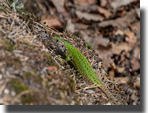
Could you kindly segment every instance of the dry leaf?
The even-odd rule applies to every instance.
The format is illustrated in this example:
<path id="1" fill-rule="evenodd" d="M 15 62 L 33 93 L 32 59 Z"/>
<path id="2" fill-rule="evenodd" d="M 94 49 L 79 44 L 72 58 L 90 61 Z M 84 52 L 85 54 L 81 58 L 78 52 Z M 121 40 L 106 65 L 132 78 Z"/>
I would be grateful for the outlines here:
<path id="1" fill-rule="evenodd" d="M 135 58 L 140 60 L 140 46 L 137 46 L 134 51 L 133 56 Z"/>
<path id="2" fill-rule="evenodd" d="M 115 11 L 116 9 L 117 8 L 121 6 L 125 6 L 131 3 L 132 2 L 137 1 L 135 0 L 115 0 L 115 1 L 111 3 L 111 5 Z"/>
<path id="3" fill-rule="evenodd" d="M 123 51 L 124 50 L 126 52 L 130 50 L 131 50 L 131 46 L 130 48 L 127 43 L 123 42 L 118 44 L 111 43 L 112 45 L 112 49 L 111 50 L 113 54 L 120 54 L 122 50 Z"/>
<path id="4" fill-rule="evenodd" d="M 136 8 L 136 10 L 138 18 L 140 18 L 140 8 Z"/>
<path id="5" fill-rule="evenodd" d="M 127 37 L 126 36 L 126 41 L 127 41 L 129 46 L 132 47 L 134 46 L 137 41 L 137 39 L 131 39 Z"/>
<path id="6" fill-rule="evenodd" d="M 135 88 L 140 89 L 140 81 L 138 81 L 134 83 L 134 87 L 137 87 Z"/>
<path id="7" fill-rule="evenodd" d="M 91 40 L 91 38 L 87 35 L 88 34 L 83 31 L 80 31 L 80 33 L 85 41 L 88 42 L 92 41 Z"/>
<path id="8" fill-rule="evenodd" d="M 121 30 L 117 30 L 115 33 L 115 35 L 119 35 L 123 36 L 124 34 L 125 33 Z"/>
<path id="9" fill-rule="evenodd" d="M 138 21 L 130 25 L 130 28 L 133 30 L 131 31 L 140 32 L 140 21 Z"/>
<path id="10" fill-rule="evenodd" d="M 124 31 L 125 34 L 131 39 L 133 39 L 135 36 L 135 34 L 131 31 Z"/>
<path id="11" fill-rule="evenodd" d="M 52 2 L 55 6 L 58 12 L 65 12 L 64 4 L 65 0 L 51 0 Z"/>
<path id="12" fill-rule="evenodd" d="M 99 57 L 103 59 L 105 70 L 109 69 L 108 68 L 109 63 L 110 63 L 114 61 L 111 59 L 112 54 L 113 55 L 111 51 L 111 47 L 112 47 L 110 43 L 107 47 L 101 45 L 97 45 L 99 46 L 93 49 L 96 49 L 96 53 L 100 56 Z"/>
<path id="13" fill-rule="evenodd" d="M 137 41 L 137 37 L 136 39 L 134 32 L 130 31 L 124 31 L 125 35 L 129 36 L 125 38 L 126 42 L 128 42 L 128 45 L 131 47 L 133 47 Z"/>
<path id="14" fill-rule="evenodd" d="M 111 15 L 110 11 L 97 5 L 91 5 L 91 7 L 90 5 L 88 9 L 87 7 L 87 11 L 91 13 L 96 13 L 99 14 L 97 13 L 104 15 L 106 17 L 104 18 L 109 18 Z"/>
<path id="15" fill-rule="evenodd" d="M 100 0 L 100 6 L 105 7 L 107 4 L 107 0 Z"/>
<path id="16" fill-rule="evenodd" d="M 116 66 L 114 62 L 110 63 L 110 66 L 112 70 L 117 71 L 117 70 Z"/>
<path id="17" fill-rule="evenodd" d="M 107 47 L 109 43 L 109 39 L 108 38 L 104 38 L 102 37 L 104 36 L 101 35 L 97 36 L 90 41 L 93 46 L 96 47 L 97 45 L 101 45 Z"/>
<path id="18" fill-rule="evenodd" d="M 67 22 L 67 24 L 66 29 L 71 32 L 74 32 L 75 28 L 74 24 L 70 21 L 72 20 L 70 18 Z"/>
<path id="19" fill-rule="evenodd" d="M 133 91 L 131 96 L 131 100 L 133 100 L 137 101 L 137 96 L 136 95 L 137 93 L 136 92 L 138 91 L 134 90 Z"/>
<path id="20" fill-rule="evenodd" d="M 103 14 L 107 19 L 111 16 L 111 13 L 109 12 L 110 11 L 98 6 L 98 9 L 99 13 Z"/>
<path id="21" fill-rule="evenodd" d="M 116 82 L 118 82 L 120 84 L 127 84 L 129 80 L 129 77 L 118 77 L 114 78 Z"/>
<path id="22" fill-rule="evenodd" d="M 112 69 L 113 70 L 116 72 L 121 73 L 125 70 L 125 67 L 122 67 L 118 68 L 113 61 L 111 64 L 110 62 L 110 66 Z"/>
<path id="23" fill-rule="evenodd" d="M 74 4 L 82 6 L 89 6 L 90 5 L 98 3 L 97 2 L 97 0 L 74 0 Z"/>
<path id="24" fill-rule="evenodd" d="M 133 71 L 140 69 L 140 63 L 137 59 L 133 58 L 131 61 Z"/>
<path id="25" fill-rule="evenodd" d="M 63 24 L 58 18 L 54 17 L 48 17 L 42 20 L 43 24 L 45 21 L 46 23 L 49 27 L 53 27 L 57 29 L 62 29 L 63 28 Z"/>
<path id="26" fill-rule="evenodd" d="M 91 20 L 94 21 L 100 21 L 104 20 L 104 17 L 98 14 L 92 14 L 84 12 L 76 11 L 76 15 L 81 19 L 86 19 L 84 20 L 91 21 Z"/>
<path id="27" fill-rule="evenodd" d="M 137 20 L 135 14 L 136 16 L 136 14 L 135 10 L 133 10 L 131 11 L 124 16 L 116 19 L 104 21 L 98 24 L 99 27 L 105 27 L 109 26 L 120 27 L 118 28 L 123 27 L 127 27 L 128 26 L 133 22 Z"/>
<path id="28" fill-rule="evenodd" d="M 123 73 L 123 72 L 125 69 L 125 67 L 120 67 L 122 68 L 117 68 L 117 72 L 119 73 Z"/>
<path id="29" fill-rule="evenodd" d="M 109 72 L 109 79 L 110 77 L 112 81 L 115 75 L 114 71 L 112 70 L 110 71 Z"/>
<path id="30" fill-rule="evenodd" d="M 74 25 L 76 30 L 77 29 L 87 29 L 88 27 L 88 25 L 80 23 L 76 23 Z"/>

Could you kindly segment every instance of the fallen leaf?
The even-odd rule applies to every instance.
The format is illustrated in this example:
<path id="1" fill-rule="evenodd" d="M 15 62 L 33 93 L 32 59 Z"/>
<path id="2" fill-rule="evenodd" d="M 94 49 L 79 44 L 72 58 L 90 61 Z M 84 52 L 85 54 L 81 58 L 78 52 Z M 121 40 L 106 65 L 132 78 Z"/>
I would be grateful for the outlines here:
<path id="1" fill-rule="evenodd" d="M 121 68 L 117 68 L 117 72 L 119 73 L 123 73 L 123 72 L 125 69 L 125 67 L 119 67 Z"/>
<path id="2" fill-rule="evenodd" d="M 113 54 L 120 54 L 122 50 L 123 51 L 124 50 L 126 52 L 130 50 L 131 50 L 131 46 L 130 48 L 127 43 L 123 42 L 118 44 L 111 43 L 112 45 L 112 49 L 111 50 Z"/>
<path id="3" fill-rule="evenodd" d="M 110 11 L 98 6 L 98 9 L 99 13 L 103 14 L 107 19 L 111 16 L 111 13 L 109 12 Z"/>
<path id="4" fill-rule="evenodd" d="M 140 21 L 138 21 L 130 25 L 130 27 L 132 30 L 133 31 L 137 32 L 135 33 L 140 32 Z"/>
<path id="5" fill-rule="evenodd" d="M 134 51 L 133 53 L 133 57 L 140 60 L 140 46 L 137 46 Z"/>
<path id="6" fill-rule="evenodd" d="M 107 47 L 109 43 L 109 39 L 108 38 L 104 38 L 102 37 L 104 36 L 101 35 L 97 36 L 90 41 L 90 42 L 94 47 L 98 45 L 101 45 Z"/>
<path id="7" fill-rule="evenodd" d="M 100 0 L 100 6 L 105 7 L 107 4 L 107 0 Z"/>
<path id="8" fill-rule="evenodd" d="M 132 39 L 136 36 L 135 35 L 132 31 L 124 31 L 125 35 L 126 35 L 131 39 Z"/>
<path id="9" fill-rule="evenodd" d="M 53 27 L 57 29 L 62 29 L 63 28 L 63 24 L 65 24 L 58 19 L 59 18 L 53 17 L 48 17 L 42 20 L 43 24 L 45 21 L 46 23 L 49 27 Z"/>
<path id="10" fill-rule="evenodd" d="M 99 57 L 103 59 L 105 71 L 106 70 L 108 69 L 108 65 L 112 62 L 114 61 L 111 59 L 112 54 L 113 55 L 111 51 L 112 46 L 111 45 L 110 43 L 107 47 L 100 45 L 99 45 L 94 48 L 96 51 L 95 51 L 97 55 L 98 53 Z"/>
<path id="11" fill-rule="evenodd" d="M 133 22 L 137 20 L 135 14 L 136 16 L 136 14 L 135 10 L 133 10 L 131 11 L 124 16 L 116 19 L 104 21 L 98 24 L 99 27 L 105 27 L 109 26 L 120 27 L 118 28 L 123 27 L 127 27 L 128 26 Z"/>
<path id="12" fill-rule="evenodd" d="M 139 19 L 140 17 L 140 8 L 136 8 L 136 12 Z"/>
<path id="13" fill-rule="evenodd" d="M 74 24 L 75 28 L 76 29 L 86 29 L 90 26 L 80 23 L 76 23 Z"/>
<path id="14" fill-rule="evenodd" d="M 131 39 L 127 37 L 125 39 L 127 43 L 128 41 L 128 45 L 131 47 L 133 47 L 137 41 L 137 39 Z"/>
<path id="15" fill-rule="evenodd" d="M 91 40 L 91 39 L 87 34 L 86 32 L 85 34 L 85 32 L 81 30 L 80 33 L 83 38 L 86 42 L 90 42 Z"/>
<path id="16" fill-rule="evenodd" d="M 55 6 L 58 12 L 65 12 L 64 4 L 65 0 L 51 0 L 52 2 Z"/>
<path id="17" fill-rule="evenodd" d="M 138 91 L 134 90 L 133 91 L 131 96 L 131 100 L 137 101 L 137 95 L 136 97 L 137 93 L 136 92 Z"/>
<path id="18" fill-rule="evenodd" d="M 91 5 L 91 7 L 90 5 L 88 9 L 87 7 L 87 11 L 91 13 L 97 13 L 102 14 L 105 18 L 109 18 L 111 15 L 110 11 L 97 5 Z"/>
<path id="19" fill-rule="evenodd" d="M 109 72 L 109 79 L 110 77 L 112 81 L 115 75 L 115 72 L 112 70 L 110 71 Z"/>
<path id="20" fill-rule="evenodd" d="M 123 72 L 125 69 L 125 67 L 117 67 L 113 61 L 111 64 L 110 62 L 110 66 L 112 69 L 113 70 L 116 72 L 120 73 L 124 73 Z"/>
<path id="21" fill-rule="evenodd" d="M 115 35 L 119 35 L 123 36 L 124 34 L 125 33 L 121 30 L 117 30 L 115 33 Z"/>
<path id="22" fill-rule="evenodd" d="M 134 88 L 135 87 L 138 89 L 140 89 L 140 81 L 136 81 L 134 84 Z"/>
<path id="23" fill-rule="evenodd" d="M 117 70 L 116 66 L 114 62 L 110 63 L 110 68 L 115 71 L 117 71 Z"/>
<path id="24" fill-rule="evenodd" d="M 131 47 L 133 47 L 137 41 L 137 37 L 136 39 L 134 32 L 130 31 L 124 31 L 125 35 L 129 37 L 126 37 L 125 39 L 127 43 L 128 41 L 128 45 Z"/>
<path id="25" fill-rule="evenodd" d="M 129 81 L 129 77 L 115 77 L 115 79 L 114 77 L 115 81 L 119 83 L 120 84 L 127 84 Z"/>
<path id="26" fill-rule="evenodd" d="M 115 0 L 115 1 L 111 3 L 111 5 L 115 11 L 116 9 L 117 8 L 121 6 L 125 6 L 131 3 L 132 2 L 137 1 L 135 0 Z"/>
<path id="27" fill-rule="evenodd" d="M 74 4 L 82 6 L 89 6 L 90 5 L 98 3 L 97 2 L 97 0 L 74 0 Z"/>
<path id="28" fill-rule="evenodd" d="M 121 57 L 121 58 L 119 62 L 120 62 L 120 67 L 123 67 L 126 68 L 127 67 L 127 68 L 130 68 L 128 66 L 129 65 L 129 60 L 127 58 L 129 58 L 130 54 L 129 52 L 125 52 L 125 54 L 124 55 L 118 56 Z M 116 60 L 118 60 L 117 58 Z M 125 57 L 125 56 L 127 56 Z M 128 57 L 126 58 L 126 57 Z M 129 55 L 129 56 L 128 55 Z M 122 72 L 121 73 L 122 73 Z"/>
<path id="29" fill-rule="evenodd" d="M 75 28 L 74 24 L 70 21 L 72 20 L 70 18 L 67 22 L 67 24 L 66 29 L 71 32 L 74 32 Z"/>
<path id="30" fill-rule="evenodd" d="M 133 71 L 140 69 L 140 62 L 135 58 L 134 57 L 131 61 Z"/>
<path id="31" fill-rule="evenodd" d="M 77 10 L 76 13 L 76 14 L 80 19 L 84 19 L 88 21 L 92 21 L 90 20 L 95 21 L 100 21 L 104 20 L 104 17 L 98 14 L 92 14 L 84 12 L 81 12 Z"/>

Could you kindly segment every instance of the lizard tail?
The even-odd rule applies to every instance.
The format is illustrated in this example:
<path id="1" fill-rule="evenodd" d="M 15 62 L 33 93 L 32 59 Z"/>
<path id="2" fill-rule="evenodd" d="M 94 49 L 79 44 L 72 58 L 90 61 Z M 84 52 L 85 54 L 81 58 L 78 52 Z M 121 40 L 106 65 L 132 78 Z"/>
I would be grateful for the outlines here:
<path id="1" fill-rule="evenodd" d="M 111 100 L 113 99 L 113 100 L 117 105 L 121 105 L 121 104 L 112 94 L 109 90 L 110 89 L 108 89 L 104 86 L 100 86 L 99 88 L 104 92 L 107 97 Z"/>

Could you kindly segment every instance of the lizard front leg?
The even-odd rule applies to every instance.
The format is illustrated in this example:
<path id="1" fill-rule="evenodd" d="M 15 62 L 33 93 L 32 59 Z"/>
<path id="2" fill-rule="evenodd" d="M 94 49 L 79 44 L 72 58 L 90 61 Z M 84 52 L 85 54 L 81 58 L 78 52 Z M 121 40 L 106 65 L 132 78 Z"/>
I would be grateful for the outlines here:
<path id="1" fill-rule="evenodd" d="M 58 60 L 63 62 L 63 58 L 62 60 L 61 55 L 58 55 L 53 58 L 56 63 L 63 69 L 65 69 L 56 59 L 58 56 Z"/>

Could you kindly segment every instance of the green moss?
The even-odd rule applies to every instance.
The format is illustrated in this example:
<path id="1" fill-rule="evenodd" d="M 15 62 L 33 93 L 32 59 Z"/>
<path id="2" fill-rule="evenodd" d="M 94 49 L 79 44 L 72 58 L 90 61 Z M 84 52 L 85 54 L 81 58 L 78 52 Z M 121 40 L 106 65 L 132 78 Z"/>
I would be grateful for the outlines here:
<path id="1" fill-rule="evenodd" d="M 9 82 L 12 88 L 13 88 L 16 93 L 17 94 L 18 94 L 23 91 L 29 89 L 26 85 L 21 82 L 19 82 L 21 81 L 17 79 L 13 79 Z"/>
<path id="2" fill-rule="evenodd" d="M 80 105 L 80 103 L 81 99 L 78 99 L 78 96 L 74 97 L 73 97 L 72 101 L 73 99 L 75 101 L 75 105 Z"/>
<path id="3" fill-rule="evenodd" d="M 92 50 L 93 46 L 88 42 L 84 42 L 84 45 L 90 49 Z"/>
<path id="4" fill-rule="evenodd" d="M 113 101 L 113 98 L 111 98 L 110 101 Z"/>
<path id="5" fill-rule="evenodd" d="M 41 76 L 38 74 L 36 70 L 32 69 L 31 71 L 27 71 L 23 72 L 25 73 L 27 78 L 30 79 L 35 78 L 35 81 L 40 82 L 43 80 Z"/>
<path id="6" fill-rule="evenodd" d="M 4 47 L 7 51 L 12 52 L 15 48 L 15 47 L 12 43 L 5 39 L 4 40 Z"/>
<path id="7" fill-rule="evenodd" d="M 50 89 L 51 87 L 52 86 L 47 84 L 46 87 L 46 88 Z"/>
<path id="8" fill-rule="evenodd" d="M 27 94 L 27 95 L 22 96 L 21 101 L 23 105 L 27 103 L 28 104 L 32 102 L 33 102 L 34 98 L 31 94 Z"/>
<path id="9" fill-rule="evenodd" d="M 23 14 L 21 13 L 25 11 L 24 10 L 23 8 L 16 8 L 16 10 L 19 14 Z"/>
<path id="10" fill-rule="evenodd" d="M 32 73 L 27 71 L 23 72 L 26 74 L 28 78 L 31 78 L 32 77 Z"/>
<path id="11" fill-rule="evenodd" d="M 13 88 L 16 93 L 17 94 L 21 93 L 21 92 L 29 89 L 28 86 L 27 86 L 20 81 L 21 80 L 15 79 L 13 79 L 9 82 L 12 88 Z M 34 101 L 35 100 L 33 96 L 30 94 L 25 94 L 27 95 L 23 95 L 21 98 L 21 100 L 22 104 L 26 104 L 27 103 L 28 104 Z"/>
<path id="12" fill-rule="evenodd" d="M 70 87 L 72 92 L 76 91 L 75 90 L 75 84 L 74 80 L 70 77 L 69 78 L 70 82 L 71 86 L 72 87 Z"/>
<path id="13" fill-rule="evenodd" d="M 57 97 L 60 99 L 62 99 L 61 90 L 57 89 L 56 90 L 57 94 L 58 92 Z"/>
<path id="14" fill-rule="evenodd" d="M 36 70 L 33 70 L 35 77 L 37 77 L 38 80 L 41 81 L 43 80 L 41 76 L 38 74 Z"/>
<path id="15" fill-rule="evenodd" d="M 54 61 L 52 57 L 50 57 L 52 56 L 48 54 L 50 53 L 45 53 L 46 62 L 50 65 L 48 66 L 54 66 L 52 65 L 58 66 Z"/>
<path id="16" fill-rule="evenodd" d="M 21 66 L 21 61 L 17 58 L 16 57 L 13 64 L 17 67 L 20 68 Z"/>

